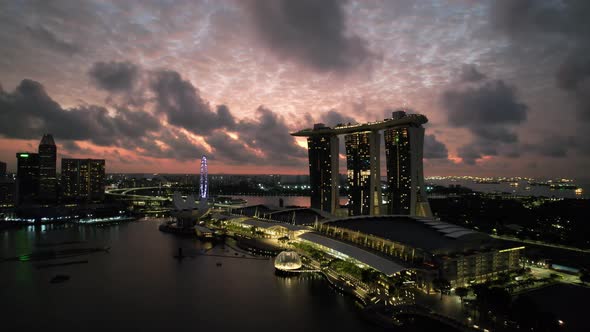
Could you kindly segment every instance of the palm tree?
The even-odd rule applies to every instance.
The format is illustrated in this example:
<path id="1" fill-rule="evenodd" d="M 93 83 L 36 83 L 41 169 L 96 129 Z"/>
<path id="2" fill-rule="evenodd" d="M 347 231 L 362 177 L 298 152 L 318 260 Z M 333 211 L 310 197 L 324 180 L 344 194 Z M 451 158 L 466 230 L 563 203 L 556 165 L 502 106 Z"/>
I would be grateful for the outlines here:
<path id="1" fill-rule="evenodd" d="M 469 289 L 465 287 L 459 287 L 455 289 L 455 294 L 460 297 L 461 303 L 462 307 L 463 305 L 463 298 L 469 294 Z"/>
<path id="2" fill-rule="evenodd" d="M 443 295 L 443 293 L 447 292 L 450 290 L 451 286 L 449 281 L 443 278 L 437 278 L 432 281 L 433 287 L 436 291 L 440 292 L 441 296 L 440 298 L 442 301 Z"/>

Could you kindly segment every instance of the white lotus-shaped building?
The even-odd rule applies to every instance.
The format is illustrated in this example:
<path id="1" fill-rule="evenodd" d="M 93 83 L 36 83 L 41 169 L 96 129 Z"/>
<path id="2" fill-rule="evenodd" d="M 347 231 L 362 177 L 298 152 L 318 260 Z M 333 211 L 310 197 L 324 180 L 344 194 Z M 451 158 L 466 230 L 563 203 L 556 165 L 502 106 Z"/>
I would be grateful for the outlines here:
<path id="1" fill-rule="evenodd" d="M 298 254 L 294 251 L 283 251 L 276 256 L 274 264 L 276 269 L 286 271 L 296 270 L 302 267 L 302 263 L 300 258 Z"/>

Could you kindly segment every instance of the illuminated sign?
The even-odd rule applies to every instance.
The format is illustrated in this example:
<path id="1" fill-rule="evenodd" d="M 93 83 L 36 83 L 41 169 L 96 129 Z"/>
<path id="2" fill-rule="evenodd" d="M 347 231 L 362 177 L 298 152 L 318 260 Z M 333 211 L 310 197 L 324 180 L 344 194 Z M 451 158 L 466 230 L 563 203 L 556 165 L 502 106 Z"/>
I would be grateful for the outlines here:
<path id="1" fill-rule="evenodd" d="M 29 154 L 23 153 L 18 155 L 20 156 L 18 157 L 27 158 L 29 157 Z"/>

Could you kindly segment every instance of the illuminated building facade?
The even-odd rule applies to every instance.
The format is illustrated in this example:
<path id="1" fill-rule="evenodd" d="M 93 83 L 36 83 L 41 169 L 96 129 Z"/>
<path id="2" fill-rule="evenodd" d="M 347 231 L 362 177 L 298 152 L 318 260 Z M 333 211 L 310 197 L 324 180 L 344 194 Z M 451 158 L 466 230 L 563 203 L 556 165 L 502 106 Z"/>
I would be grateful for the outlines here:
<path id="1" fill-rule="evenodd" d="M 339 206 L 338 173 L 339 162 L 338 147 L 339 141 L 337 136 L 331 135 L 323 135 L 319 136 L 311 136 L 307 138 L 310 175 L 311 203 L 311 207 L 317 209 L 330 213 L 334 213 Z M 315 124 L 316 128 L 322 127 L 324 124 Z"/>
<path id="2" fill-rule="evenodd" d="M 5 180 L 0 179 L 0 208 L 13 207 L 15 204 L 15 183 L 11 181 Z"/>
<path id="3" fill-rule="evenodd" d="M 327 193 L 336 199 L 338 184 L 336 179 L 338 150 L 334 149 L 337 145 L 337 135 L 345 135 L 347 162 L 347 179 L 349 194 L 349 215 L 380 215 L 389 213 L 427 216 L 431 215 L 425 192 L 423 176 L 422 155 L 424 136 L 424 128 L 421 126 L 429 120 L 425 116 L 418 114 L 407 114 L 403 111 L 395 111 L 390 118 L 379 121 L 357 124 L 341 124 L 331 129 L 322 124 L 290 134 L 294 136 L 307 137 L 310 166 L 310 175 L 312 191 L 312 207 L 322 207 Z M 387 192 L 388 206 L 382 204 L 380 176 L 380 131 L 385 131 L 385 143 L 388 154 L 387 163 L 388 180 L 391 184 L 392 190 Z M 318 175 L 330 169 L 331 190 L 327 188 L 328 178 Z M 330 150 L 330 154 L 322 155 L 318 152 L 326 152 Z M 322 163 L 327 166 L 330 159 L 329 167 L 321 168 Z"/>
<path id="4" fill-rule="evenodd" d="M 381 197 L 379 167 L 379 152 L 380 135 L 376 132 L 363 132 L 347 135 L 345 137 L 345 142 L 347 161 L 347 180 L 349 195 L 349 216 L 364 215 L 379 215 Z"/>
<path id="5" fill-rule="evenodd" d="M 36 201 L 39 184 L 39 155 L 36 153 L 25 153 L 16 153 L 17 163 L 16 196 L 17 204 L 32 203 Z"/>
<path id="6" fill-rule="evenodd" d="M 49 134 L 44 134 L 38 148 L 39 164 L 39 181 L 38 200 L 43 203 L 55 203 L 57 198 L 56 160 L 57 156 L 57 149 L 53 137 Z"/>
<path id="7" fill-rule="evenodd" d="M 384 131 L 387 176 L 387 190 L 386 194 L 387 206 L 388 214 L 403 215 L 431 216 L 432 214 L 429 206 L 425 189 L 423 171 L 423 155 L 424 129 L 421 125 L 409 124 L 410 125 L 390 128 Z M 393 119 L 399 119 L 406 116 L 405 111 L 397 111 L 393 113 Z"/>
<path id="8" fill-rule="evenodd" d="M 11 180 L 6 179 L 6 163 L 0 162 L 0 208 L 9 207 L 14 206 L 15 202 L 15 183 Z"/>
<path id="9" fill-rule="evenodd" d="M 99 202 L 104 199 L 105 179 L 105 160 L 101 159 L 74 159 L 62 158 L 62 183 L 64 200 L 68 201 L 91 202 Z"/>
<path id="10" fill-rule="evenodd" d="M 525 248 L 521 246 L 515 246 L 502 241 L 497 241 L 486 234 L 430 218 L 406 216 L 360 216 L 315 223 L 315 230 L 325 236 L 377 252 L 395 261 L 413 266 L 425 281 L 440 277 L 449 281 L 453 287 L 492 280 L 500 274 L 521 269 L 519 262 Z"/>

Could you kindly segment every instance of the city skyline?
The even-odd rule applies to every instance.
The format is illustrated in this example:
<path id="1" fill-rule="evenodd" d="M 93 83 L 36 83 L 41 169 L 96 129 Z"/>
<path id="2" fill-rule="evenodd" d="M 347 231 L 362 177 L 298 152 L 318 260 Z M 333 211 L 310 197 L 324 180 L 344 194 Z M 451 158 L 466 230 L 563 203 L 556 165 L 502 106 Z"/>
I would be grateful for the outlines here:
<path id="1" fill-rule="evenodd" d="M 581 178 L 590 164 L 588 138 L 586 49 L 589 32 L 582 18 L 590 9 L 584 1 L 570 1 L 560 8 L 548 2 L 486 1 L 482 2 L 438 1 L 381 3 L 348 1 L 301 2 L 297 4 L 255 1 L 116 3 L 87 1 L 75 2 L 6 3 L 0 4 L 0 40 L 6 45 L 0 51 L 0 158 L 13 173 L 16 169 L 15 152 L 36 150 L 38 139 L 44 133 L 54 134 L 59 158 L 106 158 L 110 172 L 158 173 L 197 173 L 199 156 L 205 154 L 214 173 L 257 174 L 263 173 L 306 174 L 308 165 L 305 139 L 291 138 L 288 132 L 320 122 L 332 127 L 338 123 L 377 121 L 399 107 L 408 107 L 430 118 L 425 134 L 424 167 L 425 175 L 510 175 Z M 347 161 L 340 155 L 340 173 Z M 549 17 L 542 26 L 539 17 Z"/>

